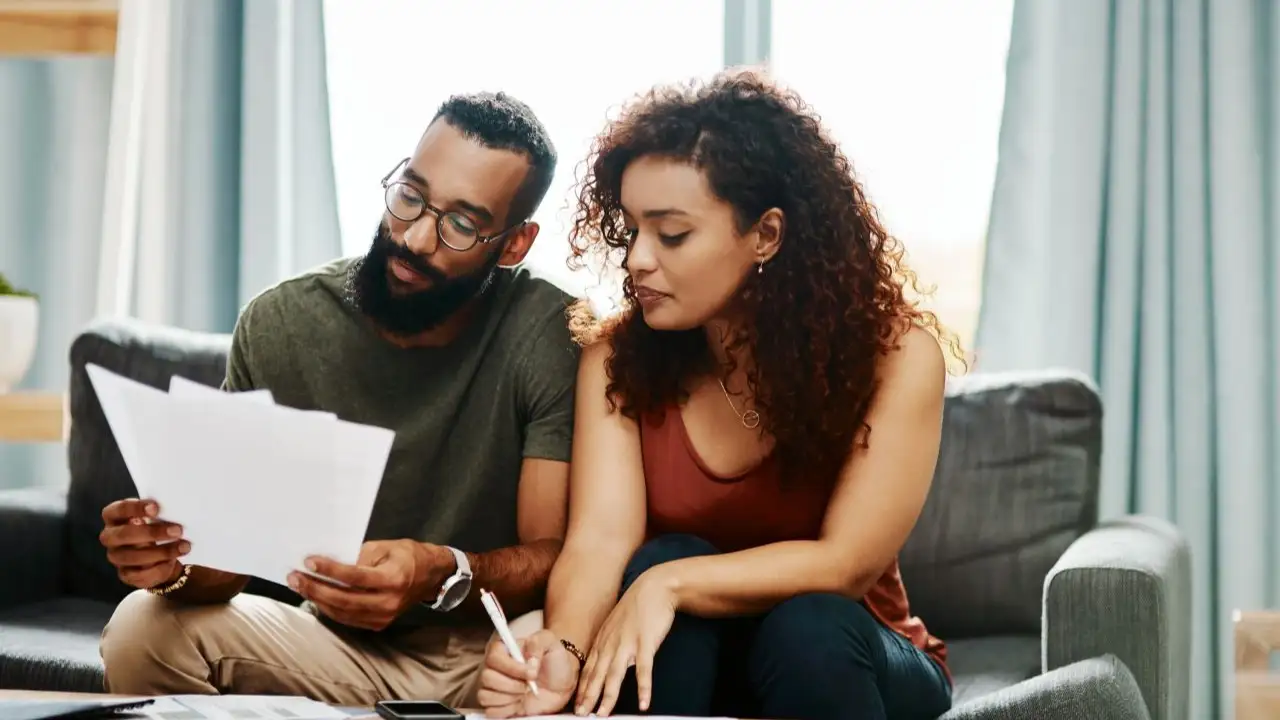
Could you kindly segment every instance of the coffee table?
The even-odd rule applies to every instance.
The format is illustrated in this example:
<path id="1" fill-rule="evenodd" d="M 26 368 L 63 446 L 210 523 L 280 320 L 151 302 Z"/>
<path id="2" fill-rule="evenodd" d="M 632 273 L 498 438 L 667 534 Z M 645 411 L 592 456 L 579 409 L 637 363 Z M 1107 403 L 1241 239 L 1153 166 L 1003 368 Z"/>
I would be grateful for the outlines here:
<path id="1" fill-rule="evenodd" d="M 114 698 L 123 699 L 137 696 L 107 694 L 103 693 L 60 692 L 15 690 L 0 689 L 0 701 L 11 700 L 36 700 L 59 701 L 90 700 L 109 700 Z M 371 710 L 368 715 L 350 715 L 350 720 L 382 720 Z M 464 714 L 474 711 L 464 710 Z"/>

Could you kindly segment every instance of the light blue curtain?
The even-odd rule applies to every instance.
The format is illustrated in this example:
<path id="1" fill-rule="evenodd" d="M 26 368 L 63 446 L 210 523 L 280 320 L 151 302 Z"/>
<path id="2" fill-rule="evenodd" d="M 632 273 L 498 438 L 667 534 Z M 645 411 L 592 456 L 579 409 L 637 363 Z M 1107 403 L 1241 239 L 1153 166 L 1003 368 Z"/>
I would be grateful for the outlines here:
<path id="1" fill-rule="evenodd" d="M 138 199 L 146 207 L 164 206 L 162 278 L 144 276 L 153 258 L 139 257 L 137 283 L 159 288 L 148 318 L 195 330 L 228 332 L 243 302 L 278 280 L 341 254 L 330 143 L 321 0 L 190 0 L 172 4 L 168 136 L 164 140 L 167 183 L 163 192 Z M 66 387 L 68 343 L 94 315 L 114 61 L 105 59 L 5 60 L 0 60 L 0 270 L 41 295 L 41 326 L 36 361 L 22 387 L 61 391 Z M 0 487 L 61 484 L 66 478 L 64 450 L 55 446 L 0 445 Z"/>
<path id="2" fill-rule="evenodd" d="M 1105 516 L 1134 512 L 1170 518 L 1192 544 L 1194 609 L 1191 718 L 1231 717 L 1232 610 L 1280 607 L 1280 323 L 1280 15 L 1270 0 L 1018 0 L 1014 14 L 999 162 L 989 233 L 977 361 L 982 370 L 1066 366 L 1092 373 L 1103 391 L 1106 411 L 1102 508 Z"/>

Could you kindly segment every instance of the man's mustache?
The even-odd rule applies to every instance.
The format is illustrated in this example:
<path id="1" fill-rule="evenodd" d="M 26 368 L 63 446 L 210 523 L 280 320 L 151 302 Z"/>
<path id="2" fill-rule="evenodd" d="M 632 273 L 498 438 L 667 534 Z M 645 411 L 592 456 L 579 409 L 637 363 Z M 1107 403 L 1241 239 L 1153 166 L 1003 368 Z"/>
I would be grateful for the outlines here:
<path id="1" fill-rule="evenodd" d="M 436 282 L 444 282 L 448 280 L 447 276 L 432 265 L 426 260 L 409 249 L 388 237 L 385 237 L 385 248 L 388 259 L 398 259 L 420 274 Z"/>

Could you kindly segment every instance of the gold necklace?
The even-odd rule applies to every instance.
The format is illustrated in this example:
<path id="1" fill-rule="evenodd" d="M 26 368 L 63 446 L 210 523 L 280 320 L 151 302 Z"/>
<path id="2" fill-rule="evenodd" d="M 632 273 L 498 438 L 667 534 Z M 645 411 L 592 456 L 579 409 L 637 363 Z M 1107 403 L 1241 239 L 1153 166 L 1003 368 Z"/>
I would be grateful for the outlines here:
<path id="1" fill-rule="evenodd" d="M 730 395 L 722 379 L 717 379 L 730 407 L 739 418 L 744 427 L 748 429 L 754 429 L 759 426 L 761 418 L 758 412 L 750 408 L 745 412 L 739 412 Z"/>

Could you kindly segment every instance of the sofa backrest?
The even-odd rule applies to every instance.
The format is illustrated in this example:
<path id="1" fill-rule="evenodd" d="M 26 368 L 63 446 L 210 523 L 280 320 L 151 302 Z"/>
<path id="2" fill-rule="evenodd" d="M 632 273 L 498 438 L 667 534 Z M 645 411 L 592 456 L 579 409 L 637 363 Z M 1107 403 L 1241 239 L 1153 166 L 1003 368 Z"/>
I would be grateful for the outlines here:
<path id="1" fill-rule="evenodd" d="M 118 579 L 99 542 L 103 507 L 116 500 L 136 496 L 136 489 L 84 368 L 89 363 L 166 391 L 173 374 L 207 385 L 218 386 L 222 382 L 231 335 L 196 333 L 125 319 L 95 321 L 74 340 L 70 349 L 70 373 L 69 400 L 71 425 L 67 451 L 70 474 L 67 515 L 67 555 L 64 562 L 65 586 L 73 595 L 115 602 L 123 598 L 130 590 Z"/>
<path id="2" fill-rule="evenodd" d="M 1087 376 L 1066 371 L 1045 371 L 1032 373 L 976 374 L 954 378 L 948 386 L 941 451 L 930 496 L 914 531 L 900 555 L 901 570 L 913 610 L 935 634 L 945 639 L 1003 634 L 1039 634 L 1044 577 L 1070 544 L 1096 524 L 1102 435 L 1102 408 L 1099 394 Z"/>

